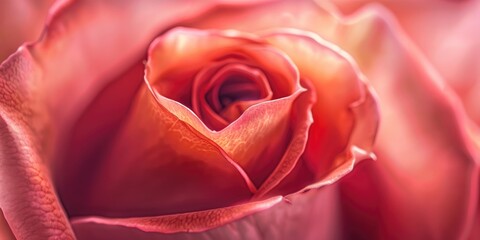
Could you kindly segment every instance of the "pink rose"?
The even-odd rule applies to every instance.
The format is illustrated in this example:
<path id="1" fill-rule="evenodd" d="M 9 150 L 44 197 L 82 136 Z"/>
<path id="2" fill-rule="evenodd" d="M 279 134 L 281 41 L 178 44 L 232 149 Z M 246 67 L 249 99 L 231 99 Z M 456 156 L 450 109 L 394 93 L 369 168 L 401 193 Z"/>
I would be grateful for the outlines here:
<path id="1" fill-rule="evenodd" d="M 446 82 L 455 88 L 455 76 L 461 67 L 438 71 L 442 62 L 433 53 L 403 17 L 404 10 L 391 5 L 394 15 L 380 5 L 369 5 L 363 8 L 338 1 L 338 7 L 350 15 L 342 15 L 333 4 L 307 1 L 110 1 L 79 0 L 58 2 L 52 7 L 44 34 L 38 42 L 24 45 L 0 66 L 0 209 L 0 232 L 5 238 L 30 239 L 387 239 L 476 239 L 475 225 L 478 191 L 479 134 L 462 106 L 474 120 L 472 103 L 458 97 L 443 81 L 442 74 L 448 74 Z M 419 17 L 427 27 L 430 21 Z M 453 56 L 462 62 L 463 54 Z"/>

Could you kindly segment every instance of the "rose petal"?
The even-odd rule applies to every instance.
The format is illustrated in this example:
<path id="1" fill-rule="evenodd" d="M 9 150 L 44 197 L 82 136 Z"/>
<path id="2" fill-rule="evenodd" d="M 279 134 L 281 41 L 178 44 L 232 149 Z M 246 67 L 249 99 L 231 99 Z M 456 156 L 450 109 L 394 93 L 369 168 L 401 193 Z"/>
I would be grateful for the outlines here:
<path id="1" fill-rule="evenodd" d="M 249 198 L 252 186 L 249 179 L 236 164 L 227 157 L 225 153 L 208 139 L 191 130 L 187 124 L 183 123 L 174 115 L 158 104 L 154 96 L 147 88 L 143 86 L 121 130 L 114 139 L 108 152 L 92 171 L 90 181 L 88 176 L 83 176 L 90 184 L 87 188 L 89 192 L 83 197 L 77 195 L 76 207 L 69 211 L 75 215 L 96 214 L 108 216 L 145 216 L 194 211 L 227 206 Z"/>
<path id="2" fill-rule="evenodd" d="M 301 75 L 305 82 L 310 84 L 309 90 L 315 92 L 317 96 L 316 102 L 313 106 L 313 123 L 308 134 L 308 142 L 302 159 L 311 171 L 306 173 L 295 173 L 293 177 L 286 181 L 290 181 L 288 192 L 297 191 L 309 184 L 309 188 L 317 187 L 334 182 L 353 168 L 353 164 L 363 159 L 369 158 L 371 148 L 378 124 L 378 116 L 376 104 L 371 95 L 364 85 L 363 77 L 349 56 L 331 44 L 311 33 L 289 29 L 284 30 L 275 30 L 273 34 L 267 34 L 264 38 L 271 44 L 279 48 L 292 58 L 298 67 Z M 283 171 L 285 176 L 295 167 L 296 161 L 290 163 L 290 171 Z M 278 176 L 272 175 L 273 179 Z M 296 184 L 295 188 L 292 184 Z"/>
<path id="3" fill-rule="evenodd" d="M 51 183 L 43 160 L 47 155 L 47 146 L 39 145 L 48 133 L 48 129 L 45 124 L 47 117 L 42 106 L 35 102 L 35 93 L 31 79 L 37 78 L 38 70 L 31 62 L 31 56 L 25 49 L 21 49 L 4 62 L 0 67 L 0 187 L 1 191 L 0 200 L 0 206 L 7 222 L 15 236 L 19 239 L 32 239 L 32 237 L 46 239 L 51 238 L 74 239 L 74 236 L 62 207 L 59 203 Z"/>
<path id="4" fill-rule="evenodd" d="M 480 65 L 480 45 L 478 31 L 480 24 L 479 18 L 480 12 L 480 1 L 453 1 L 431 0 L 429 1 L 404 1 L 400 2 L 384 1 L 375 1 L 390 9 L 402 27 L 413 41 L 441 75 L 443 79 L 460 97 L 469 115 L 476 123 L 480 124 L 480 75 L 480 70 L 476 66 Z M 372 1 L 363 0 L 352 3 L 344 1 L 333 1 L 345 12 L 351 12 Z"/>
<path id="5" fill-rule="evenodd" d="M 91 240 L 102 239 L 113 236 L 117 239 L 163 239 L 167 240 L 182 239 L 230 239 L 234 240 L 247 239 L 257 240 L 264 239 L 303 239 L 307 240 L 320 239 L 338 239 L 342 234 L 337 227 L 340 220 L 337 213 L 338 207 L 338 201 L 336 189 L 330 186 L 319 190 L 297 196 L 289 202 L 283 201 L 272 207 L 222 226 L 201 232 L 180 232 L 173 234 L 164 234 L 157 232 L 147 232 L 138 229 L 146 229 L 158 227 L 156 224 L 146 224 L 137 228 L 125 226 L 136 223 L 134 222 L 128 222 L 128 218 L 124 222 L 104 221 L 85 221 L 74 221 L 73 226 L 79 240 L 87 239 Z M 166 224 L 175 224 L 175 221 Z M 160 227 L 165 226 L 160 223 Z M 143 221 L 147 222 L 148 218 Z"/>
<path id="6" fill-rule="evenodd" d="M 291 139 L 282 157 L 272 172 L 255 194 L 253 198 L 261 198 L 267 195 L 282 194 L 291 193 L 291 191 L 278 191 L 270 192 L 282 181 L 287 181 L 286 176 L 295 168 L 299 161 L 303 163 L 300 159 L 305 149 L 308 139 L 309 130 L 313 121 L 312 112 L 312 107 L 316 100 L 316 94 L 310 88 L 307 92 L 299 96 L 295 101 L 291 111 L 290 126 L 292 134 Z M 305 170 L 302 174 L 310 176 L 311 171 Z M 296 181 L 299 179 L 295 179 L 291 181 Z"/>
<path id="7" fill-rule="evenodd" d="M 216 62 L 231 56 L 240 58 L 242 63 L 253 65 L 260 67 L 270 80 L 270 86 L 274 94 L 273 99 L 287 96 L 299 89 L 298 74 L 296 69 L 285 55 L 270 47 L 266 46 L 258 36 L 232 30 L 220 31 L 206 31 L 177 27 L 159 37 L 153 42 L 149 51 L 149 60 L 147 64 L 147 78 L 158 92 L 162 95 L 182 103 L 190 108 L 189 104 L 193 82 L 196 73 L 210 62 Z M 178 85 L 185 86 L 180 89 Z"/>
<path id="8" fill-rule="evenodd" d="M 218 126 L 212 129 L 218 131 L 226 127 L 229 123 L 234 121 L 251 106 L 272 99 L 273 94 L 269 84 L 268 80 L 263 71 L 257 68 L 249 67 L 247 63 L 242 63 L 233 60 L 229 61 L 223 61 L 209 65 L 196 74 L 192 89 L 192 109 L 203 121 L 207 126 L 213 122 Z"/>
<path id="9" fill-rule="evenodd" d="M 43 102 L 48 105 L 56 129 L 54 137 L 59 141 L 54 144 L 62 149 L 62 144 L 69 131 L 88 105 L 103 88 L 127 69 L 141 60 L 150 41 L 159 31 L 163 31 L 173 23 L 183 19 L 187 19 L 202 13 L 212 7 L 212 2 L 191 2 L 187 7 L 163 1 L 124 1 L 112 3 L 85 0 L 81 1 L 58 1 L 47 24 L 46 32 L 40 41 L 28 47 L 42 71 L 41 79 L 45 79 L 39 86 L 39 101 Z M 59 154 L 52 164 L 56 171 L 62 167 L 54 165 L 64 157 Z M 163 14 L 158 14 L 159 9 L 173 8 Z"/>
<path id="10" fill-rule="evenodd" d="M 349 226 L 358 224 L 359 228 L 349 229 L 354 236 L 360 236 L 370 239 L 408 236 L 409 239 L 443 238 L 454 239 L 465 237 L 471 227 L 477 193 L 478 167 L 475 163 L 479 158 L 479 149 L 474 146 L 468 133 L 466 116 L 458 101 L 450 90 L 443 85 L 439 76 L 398 29 L 388 12 L 379 7 L 371 7 L 357 13 L 345 30 L 363 28 L 361 34 L 348 37 L 347 49 L 354 49 L 353 53 L 357 56 L 369 56 L 368 61 L 360 62 L 361 66 L 379 95 L 382 112 L 382 123 L 375 149 L 378 159 L 378 164 L 369 164 L 345 180 L 343 187 L 344 205 L 349 206 L 368 206 L 364 208 L 347 208 L 345 216 Z M 359 199 L 358 194 L 368 197 Z M 370 195 L 379 196 L 369 200 Z M 375 227 L 361 227 L 370 224 Z M 374 204 L 366 204 L 370 200 Z"/>
<path id="11" fill-rule="evenodd" d="M 132 101 L 143 83 L 144 69 L 144 64 L 141 62 L 135 65 L 120 77 L 112 82 L 104 89 L 98 95 L 87 108 L 87 110 L 80 116 L 71 132 L 69 138 L 65 140 L 67 143 L 65 148 L 63 158 L 69 160 L 60 162 L 56 165 L 55 178 L 60 179 L 55 185 L 61 199 L 67 211 L 76 205 L 75 201 L 82 201 L 79 197 L 85 194 L 91 183 L 88 182 L 88 178 L 108 152 L 108 148 L 113 142 L 118 131 L 121 127 L 127 115 L 132 104 Z"/>

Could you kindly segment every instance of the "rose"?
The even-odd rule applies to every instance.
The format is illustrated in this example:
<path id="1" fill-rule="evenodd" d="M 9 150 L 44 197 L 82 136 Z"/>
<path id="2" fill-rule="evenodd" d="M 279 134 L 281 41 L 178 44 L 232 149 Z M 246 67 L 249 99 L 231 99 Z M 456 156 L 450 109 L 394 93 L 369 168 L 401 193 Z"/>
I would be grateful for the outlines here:
<path id="1" fill-rule="evenodd" d="M 278 202 L 280 196 L 320 186 L 333 181 L 351 169 L 353 162 L 361 160 L 352 154 L 363 153 L 361 147 L 369 148 L 376 130 L 376 109 L 369 91 L 360 80 L 361 76 L 349 58 L 345 54 L 310 34 L 288 30 L 279 30 L 257 36 L 228 32 L 171 31 L 161 37 L 150 53 L 146 75 L 147 83 L 138 91 L 134 88 L 110 93 L 123 84 L 124 80 L 113 81 L 83 113 L 71 131 L 62 131 L 62 126 L 70 122 L 57 120 L 67 117 L 52 113 L 53 129 L 59 132 L 50 141 L 68 139 L 72 144 L 53 143 L 52 157 L 47 157 L 56 187 L 72 223 L 80 225 L 91 220 L 80 216 L 123 217 L 127 225 L 136 222 L 126 217 L 142 217 L 141 221 L 160 221 L 153 227 L 164 232 L 199 231 L 230 221 Z M 77 145 L 77 131 L 97 134 L 90 129 L 97 127 L 87 120 L 105 102 L 118 98 L 128 100 L 119 114 L 133 104 L 124 120 L 103 116 L 102 120 L 111 126 L 125 121 L 125 125 L 111 128 L 116 136 L 103 152 L 98 152 L 98 142 L 85 147 L 86 140 Z M 58 30 L 54 17 L 43 42 L 31 47 L 30 51 L 41 58 L 52 54 L 51 49 L 43 45 Z M 33 93 L 40 103 L 40 109 L 59 100 L 55 99 L 48 103 L 43 89 Z M 22 238 L 26 235 L 13 219 L 11 223 L 13 232 Z M 16 200 L 21 193 L 15 193 L 17 185 L 5 186 Z M 101 135 L 88 136 L 89 141 L 96 141 L 113 134 L 105 133 Z M 127 91 L 139 92 L 137 100 L 123 97 Z M 8 220 L 14 207 L 5 204 L 5 215 Z M 318 73 L 313 63 L 329 67 Z M 203 220 L 194 224 L 179 224 L 197 218 Z M 246 92 L 235 92 L 240 85 L 251 89 Z M 127 85 L 138 85 L 139 81 L 128 78 Z M 211 217 L 221 213 L 224 217 L 219 222 Z M 33 126 L 32 131 L 44 130 L 44 126 Z M 50 56 L 45 62 L 48 66 L 56 58 Z M 180 104 L 187 106 L 196 113 L 199 119 Z M 153 146 L 160 151 L 147 156 Z M 143 126 L 149 127 L 145 130 L 159 134 L 147 135 Z M 311 63 L 302 63 L 304 57 L 311 59 Z M 319 145 L 320 141 L 328 143 L 329 148 Z M 113 221 L 96 217 L 94 221 Z M 307 139 L 309 128 L 314 137 Z M 144 141 L 139 144 L 134 141 L 143 137 Z M 151 232 L 151 225 L 141 228 Z M 16 62 L 14 55 L 7 63 Z M 45 76 L 49 81 L 58 76 Z M 145 163 L 132 163 L 142 158 Z M 165 62 L 168 56 L 176 61 Z M 224 179 L 225 183 L 218 183 L 218 178 Z M 185 50 L 190 44 L 196 48 Z M 176 89 L 177 84 L 183 84 L 182 88 Z M 65 154 L 58 151 L 66 147 Z M 169 83 L 168 79 L 178 79 Z M 36 121 L 41 117 L 33 116 Z M 94 156 L 87 157 L 94 151 Z"/>
<path id="2" fill-rule="evenodd" d="M 355 235 L 360 234 L 369 237 L 391 237 L 392 231 L 396 230 L 404 233 L 411 237 L 445 236 L 449 238 L 467 231 L 472 217 L 467 215 L 469 208 L 456 209 L 453 213 L 445 209 L 452 206 L 465 206 L 471 205 L 475 200 L 468 196 L 474 196 L 475 192 L 465 188 L 464 183 L 475 177 L 476 169 L 470 162 L 476 155 L 469 139 L 463 135 L 466 131 L 462 125 L 465 121 L 462 117 L 462 113 L 453 112 L 451 107 L 455 104 L 449 93 L 439 94 L 439 87 L 431 80 L 431 76 L 424 71 L 429 67 L 405 50 L 406 43 L 396 31 L 390 32 L 392 24 L 384 21 L 383 15 L 379 15 L 377 11 L 384 14 L 383 10 L 373 9 L 368 9 L 350 25 L 335 25 L 336 19 L 320 8 L 308 3 L 295 4 L 295 8 L 289 3 L 269 5 L 246 9 L 237 14 L 253 14 L 267 18 L 268 14 L 283 12 L 284 8 L 294 13 L 299 10 L 308 21 L 291 19 L 287 13 L 284 18 L 262 22 L 255 18 L 242 18 L 240 22 L 238 16 L 228 12 L 229 17 L 221 16 L 223 11 L 192 21 L 196 27 L 208 27 L 212 24 L 219 28 L 226 27 L 240 29 L 247 27 L 250 32 L 256 32 L 254 28 L 293 27 L 300 29 L 313 30 L 325 38 L 337 44 L 352 54 L 379 93 L 382 110 L 387 109 L 387 113 L 383 113 L 382 118 L 383 124 L 380 132 L 377 150 L 379 154 L 379 162 L 360 165 L 361 169 L 340 185 L 343 207 L 346 212 L 342 219 L 334 209 L 338 202 L 335 197 L 338 189 L 334 186 L 324 188 L 319 192 L 311 193 L 294 197 L 292 206 L 282 203 L 270 209 L 226 226 L 206 232 L 206 236 L 228 237 L 243 236 L 235 234 L 235 229 L 250 229 L 253 225 L 249 222 L 254 221 L 258 222 L 258 227 L 268 238 L 295 236 L 302 238 L 315 236 L 310 234 L 324 234 L 323 236 L 339 236 L 327 234 L 340 234 L 346 229 L 347 233 Z M 152 234 L 141 233 L 130 228 L 117 227 L 108 225 L 113 223 L 123 225 L 122 221 L 117 222 L 97 221 L 97 223 L 81 222 L 73 225 L 79 237 L 86 237 L 90 239 L 101 234 L 117 234 L 122 232 L 122 236 L 128 238 L 127 234 L 152 236 Z M 351 203 L 361 204 L 364 199 L 350 194 L 359 188 L 355 185 L 366 182 L 374 187 L 376 195 L 365 195 L 365 197 L 385 197 L 390 201 L 384 202 L 379 202 L 378 214 L 368 212 L 372 210 L 363 204 L 353 209 Z M 34 202 L 27 199 L 23 203 L 27 210 L 22 213 L 5 214 L 11 225 L 15 225 L 24 220 L 26 216 L 34 216 L 43 207 L 41 198 L 36 197 Z M 290 229 L 286 227 L 273 230 L 268 228 L 268 224 L 276 221 L 275 216 L 284 216 L 297 217 L 302 225 L 302 232 L 296 228 Z M 23 117 L 10 120 L 10 135 L 21 143 L 30 141 L 21 128 L 22 120 L 33 118 L 28 115 L 19 115 Z M 6 165 L 2 174 L 2 182 L 14 183 L 29 187 L 38 185 L 38 178 L 34 179 L 37 184 L 29 182 L 25 184 L 21 182 L 23 176 L 6 171 L 12 169 L 11 165 Z M 54 229 L 62 229 L 62 218 L 54 218 L 50 215 L 46 219 L 58 219 L 59 224 L 47 225 L 40 223 L 38 228 L 34 228 L 37 235 L 55 233 Z M 89 99 L 93 89 L 75 94 L 71 93 L 71 102 L 63 102 L 68 106 L 81 106 L 82 100 Z M 388 140 L 396 136 L 413 141 L 429 143 L 424 147 L 431 151 L 419 151 L 416 147 L 402 141 L 394 145 Z M 21 200 L 26 196 L 20 192 L 12 192 L 16 194 L 2 196 L 2 208 L 7 211 L 13 204 L 7 200 Z M 82 4 L 74 5 L 63 10 L 64 18 L 59 19 L 67 20 L 74 16 L 82 16 L 76 10 L 81 9 Z M 387 171 L 393 172 L 410 194 L 406 196 L 399 193 Z M 447 129 L 456 126 L 452 131 L 435 131 L 427 126 L 436 123 L 430 119 L 434 114 Z M 16 97 L 7 100 L 13 101 L 23 96 L 25 98 L 34 91 L 31 80 L 19 83 L 28 83 L 28 91 L 18 92 Z M 427 155 L 434 151 L 444 153 L 444 157 L 437 160 L 440 164 L 433 166 L 427 163 L 432 159 Z M 61 109 L 65 111 L 51 119 L 46 119 L 44 122 L 59 121 L 59 116 L 68 123 L 65 119 L 75 113 L 66 109 Z M 324 232 L 304 224 L 309 224 L 309 216 L 318 221 L 323 220 Z M 439 198 L 437 203 L 426 205 L 431 201 L 423 199 L 421 194 L 428 190 L 432 191 L 427 193 Z M 410 98 L 421 99 L 414 104 L 410 102 L 399 102 L 394 99 L 408 99 L 403 97 L 397 98 L 401 93 L 407 93 Z M 400 153 L 407 150 L 411 154 L 408 162 L 403 165 L 399 165 Z M 394 90 L 390 87 L 395 83 L 399 86 L 407 86 L 416 91 L 409 92 Z M 376 220 L 372 222 L 358 221 L 362 210 L 370 213 L 368 218 Z M 174 235 L 156 236 L 163 237 L 185 237 L 202 238 L 204 234 L 184 235 Z M 373 46 L 384 46 L 380 54 L 372 56 L 368 50 L 376 50 Z M 408 181 L 416 176 L 424 176 L 424 169 L 429 169 L 433 173 L 423 178 L 415 177 L 416 182 Z M 419 229 L 407 224 L 412 221 L 429 227 Z M 84 71 L 97 78 L 101 74 L 83 67 Z M 102 9 L 101 5 L 88 5 L 92 11 Z M 394 56 L 400 65 L 392 64 L 388 57 Z M 34 162 L 27 162 L 28 169 L 33 169 L 37 166 Z M 422 131 L 422 138 L 417 140 L 415 131 Z M 309 25 L 314 20 L 328 25 Z M 356 223 L 342 228 L 340 222 Z M 414 175 L 402 178 L 401 171 Z M 8 63 L 12 63 L 21 54 L 17 53 Z M 76 25 L 76 32 L 82 32 L 82 26 Z M 378 35 L 370 34 L 369 29 L 377 30 Z M 404 126 L 401 132 L 391 126 Z M 388 218 L 384 216 L 390 211 L 396 213 Z M 48 60 L 55 60 L 54 49 Z M 96 18 L 97 27 L 102 26 L 102 21 Z M 255 236 L 255 231 L 244 233 L 248 236 Z M 24 105 L 41 108 L 40 104 L 34 105 L 30 103 Z M 68 76 L 69 71 L 54 74 Z M 11 157 L 19 156 L 11 153 L 1 151 Z M 428 209 L 424 214 L 418 215 L 419 210 Z M 66 81 L 60 83 L 73 85 L 75 82 Z M 88 35 L 82 43 L 88 46 Z M 69 41 L 68 47 L 75 46 L 75 42 Z M 449 186 L 459 186 L 457 187 L 444 189 L 447 182 Z M 23 233 L 13 231 L 17 234 L 26 234 L 27 229 L 23 229 Z M 290 221 L 279 221 L 278 224 L 286 224 Z M 21 66 L 28 67 L 24 62 L 17 63 Z M 22 109 L 8 109 L 11 113 Z M 444 145 L 449 143 L 452 147 L 445 149 Z M 65 89 L 60 87 L 57 82 L 54 86 L 58 89 Z M 375 198 L 365 203 L 376 203 Z M 450 137 L 446 139 L 441 137 L 433 138 L 440 135 Z M 248 20 L 255 20 L 257 24 L 251 24 Z M 56 129 L 61 129 L 62 125 L 54 125 Z M 23 171 L 22 174 L 31 174 L 31 171 Z M 402 114 L 413 118 L 401 118 Z M 382 179 L 381 185 L 374 180 Z M 136 227 L 145 229 L 145 224 Z M 335 35 L 340 33 L 346 34 L 340 37 Z M 118 12 L 112 10 L 112 17 Z M 380 61 L 382 68 L 376 68 Z M 18 149 L 25 152 L 25 146 Z M 56 37 L 61 44 L 63 39 Z M 132 75 L 137 69 L 133 66 Z M 56 102 L 50 99 L 49 105 Z M 37 115 L 35 125 L 39 124 Z M 15 69 L 7 65 L 6 69 Z M 34 125 L 31 129 L 40 129 Z M 51 199 L 42 202 L 51 203 Z M 363 228 L 355 228 L 359 226 L 363 223 Z M 372 28 L 370 24 L 380 27 Z M 413 79 L 403 78 L 407 75 Z M 420 163 L 413 166 L 409 163 Z M 77 58 L 69 58 L 71 62 Z M 101 50 L 108 52 L 109 48 Z M 459 132 L 454 129 L 464 129 Z M 470 146 L 466 151 L 464 146 Z M 324 218 L 319 217 L 319 211 Z M 376 226 L 381 231 L 375 231 Z M 94 66 L 101 70 L 101 66 Z M 411 121 L 409 125 L 403 123 Z M 362 175 L 366 171 L 369 175 Z M 458 198 L 447 197 L 452 195 Z M 51 82 L 55 83 L 53 76 Z M 125 86 L 122 90 L 129 89 Z M 438 197 L 448 196 L 443 199 Z M 330 213 L 325 218 L 325 213 Z M 69 129 L 68 125 L 63 127 Z M 338 27 L 333 31 L 334 26 Z M 329 232 L 325 230 L 334 230 Z"/>

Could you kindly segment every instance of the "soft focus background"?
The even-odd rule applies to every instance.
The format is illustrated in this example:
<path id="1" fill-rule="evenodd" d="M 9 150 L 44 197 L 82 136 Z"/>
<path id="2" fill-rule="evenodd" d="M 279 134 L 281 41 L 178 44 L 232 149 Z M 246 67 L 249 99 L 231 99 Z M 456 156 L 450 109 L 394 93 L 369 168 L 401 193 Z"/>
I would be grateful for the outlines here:
<path id="1" fill-rule="evenodd" d="M 54 2 L 54 0 L 2 0 L 0 3 L 0 61 L 4 60 L 11 54 L 16 51 L 17 48 L 25 42 L 37 40 L 41 34 L 50 7 Z"/>

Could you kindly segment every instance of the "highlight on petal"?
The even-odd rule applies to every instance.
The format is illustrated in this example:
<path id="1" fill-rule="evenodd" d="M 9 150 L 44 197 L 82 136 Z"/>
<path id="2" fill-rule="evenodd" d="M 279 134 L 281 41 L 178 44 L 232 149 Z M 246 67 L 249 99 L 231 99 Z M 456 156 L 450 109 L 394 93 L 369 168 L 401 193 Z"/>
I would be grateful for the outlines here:
<path id="1" fill-rule="evenodd" d="M 358 228 L 348 229 L 353 236 L 361 236 L 367 238 L 391 238 L 400 232 L 413 239 L 438 238 L 454 239 L 465 237 L 471 228 L 474 216 L 472 210 L 476 203 L 478 172 L 479 149 L 472 144 L 472 138 L 468 134 L 468 120 L 458 100 L 450 89 L 443 84 L 439 75 L 403 34 L 386 10 L 375 5 L 364 9 L 351 17 L 345 31 L 363 26 L 364 32 L 349 39 L 348 49 L 356 49 L 353 56 L 370 54 L 368 61 L 360 62 L 361 67 L 378 93 L 379 102 L 382 107 L 382 123 L 379 130 L 378 140 L 374 149 L 378 157 L 378 164 L 369 164 L 355 172 L 341 183 L 345 209 L 345 218 L 349 225 L 358 224 Z M 363 191 L 362 195 L 377 195 L 378 199 L 358 198 L 359 191 Z M 372 207 L 354 209 L 348 206 L 361 205 L 366 207 L 368 201 L 372 201 Z M 361 227 L 366 224 L 370 224 L 375 227 Z M 371 212 L 367 221 L 364 215 Z"/>
<path id="2" fill-rule="evenodd" d="M 72 224 L 75 225 L 87 223 L 91 222 L 99 224 L 116 225 L 136 228 L 148 232 L 174 233 L 179 232 L 201 232 L 238 219 L 253 213 L 270 208 L 281 201 L 282 197 L 278 196 L 266 200 L 255 202 L 251 202 L 244 204 L 222 208 L 186 213 L 153 217 L 131 218 L 107 219 L 109 218 L 93 217 L 77 218 L 72 220 Z"/>
<path id="3" fill-rule="evenodd" d="M 86 215 L 99 215 L 117 217 L 147 216 L 195 211 L 228 206 L 248 199 L 253 189 L 249 179 L 233 161 L 217 146 L 208 139 L 200 135 L 159 104 L 148 88 L 144 86 L 139 92 L 126 120 L 111 145 L 107 153 L 92 171 L 87 193 L 74 204 L 69 211 L 73 216 Z"/>
<path id="4" fill-rule="evenodd" d="M 14 236 L 19 239 L 29 239 L 32 235 L 45 239 L 51 238 L 74 239 L 74 235 L 62 206 L 59 202 L 49 176 L 44 160 L 48 156 L 48 146 L 43 141 L 49 133 L 48 127 L 45 123 L 48 119 L 44 107 L 36 102 L 36 92 L 30 87 L 34 86 L 32 80 L 37 77 L 38 71 L 32 63 L 30 54 L 22 48 L 16 53 L 9 57 L 0 67 L 0 187 L 1 191 L 0 198 L 0 208 L 6 221 Z"/>

